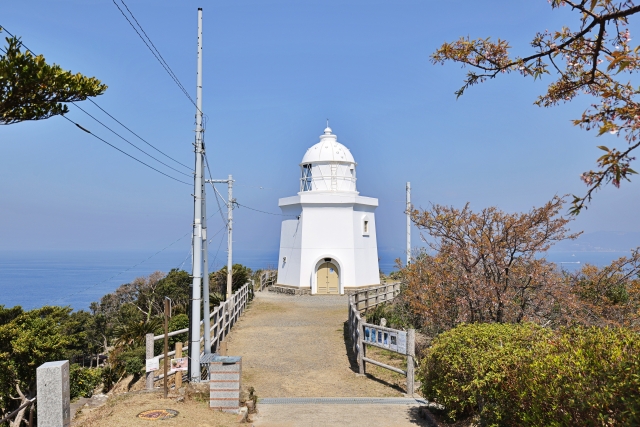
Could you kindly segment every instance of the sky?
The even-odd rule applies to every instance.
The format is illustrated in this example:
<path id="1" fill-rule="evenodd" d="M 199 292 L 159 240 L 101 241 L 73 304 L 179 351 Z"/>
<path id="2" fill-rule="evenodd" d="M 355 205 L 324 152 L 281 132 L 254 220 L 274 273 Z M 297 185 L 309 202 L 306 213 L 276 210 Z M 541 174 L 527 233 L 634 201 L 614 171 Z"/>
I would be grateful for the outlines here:
<path id="1" fill-rule="evenodd" d="M 328 117 L 332 130 L 356 158 L 359 194 L 380 199 L 376 215 L 379 250 L 388 256 L 401 256 L 404 246 L 404 183 L 411 181 L 414 206 L 426 208 L 432 203 L 461 207 L 468 202 L 474 210 L 494 205 L 508 212 L 526 211 L 560 194 L 585 194 L 578 175 L 595 167 L 599 144 L 624 146 L 624 141 L 609 134 L 599 137 L 574 127 L 569 120 L 579 117 L 589 100 L 584 98 L 550 109 L 532 105 L 551 80 L 534 81 L 514 75 L 483 83 L 456 100 L 454 93 L 462 84 L 465 71 L 455 64 L 433 65 L 429 57 L 442 43 L 463 36 L 509 39 L 516 55 L 530 52 L 529 42 L 537 31 L 577 24 L 568 8 L 552 11 L 546 0 L 513 1 L 311 0 L 158 1 L 126 0 L 128 6 L 191 96 L 195 98 L 197 29 L 197 7 L 203 7 L 204 37 L 203 109 L 207 117 L 205 140 L 213 178 L 235 178 L 234 196 L 240 204 L 277 215 L 266 214 L 241 207 L 234 212 L 234 249 L 240 254 L 277 254 L 280 230 L 278 199 L 296 194 L 299 189 L 299 163 L 307 148 L 317 142 Z M 0 251 L 64 250 L 160 250 L 190 231 L 193 213 L 192 188 L 146 168 L 59 117 L 0 127 Z M 0 24 L 21 38 L 27 47 L 69 70 L 98 78 L 110 87 L 95 102 L 132 130 L 181 163 L 193 165 L 194 108 L 110 0 L 29 0 L 3 3 Z M 588 209 L 570 224 L 573 231 L 640 233 L 639 211 L 640 181 L 599 191 Z M 145 157 L 72 105 L 68 117 L 111 143 L 175 177 L 192 181 Z M 141 142 L 87 101 L 79 105 L 131 142 Z M 224 226 L 218 214 L 209 219 L 210 236 Z M 208 212 L 219 210 L 210 190 Z M 210 245 L 224 245 L 222 232 Z M 631 35 L 639 18 L 631 17 Z M 189 245 L 185 238 L 174 247 Z M 420 245 L 417 229 L 413 244 Z"/>

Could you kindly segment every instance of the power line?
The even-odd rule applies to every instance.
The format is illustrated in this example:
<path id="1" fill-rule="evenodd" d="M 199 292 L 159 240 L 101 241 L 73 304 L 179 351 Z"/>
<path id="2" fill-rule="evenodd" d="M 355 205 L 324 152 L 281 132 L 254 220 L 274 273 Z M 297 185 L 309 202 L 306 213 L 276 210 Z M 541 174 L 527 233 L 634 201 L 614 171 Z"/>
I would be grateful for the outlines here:
<path id="1" fill-rule="evenodd" d="M 73 103 L 75 107 L 79 109 L 94 120 L 123 140 L 141 152 L 160 163 L 165 166 L 185 176 L 190 177 L 191 175 L 185 173 L 168 165 L 160 160 L 141 149 L 103 123 L 85 110 L 81 107 L 74 103 Z"/>
<path id="2" fill-rule="evenodd" d="M 167 249 L 172 246 L 176 243 L 192 233 L 191 229 L 190 231 L 185 234 L 167 246 L 140 262 L 114 275 L 109 278 L 102 281 L 86 288 L 63 297 L 50 301 L 52 303 L 69 298 L 75 295 L 79 294 L 96 287 L 119 276 L 120 275 L 144 263 Z M 221 232 L 227 226 L 225 226 L 213 235 L 211 239 Z M 210 218 L 218 212 L 214 212 L 209 218 Z M 183 265 L 187 258 L 181 264 Z"/>
<path id="3" fill-rule="evenodd" d="M 136 161 L 153 170 L 175 181 L 191 186 L 192 184 L 186 182 L 173 177 L 153 167 L 120 149 L 107 141 L 92 133 L 92 132 L 71 120 L 62 114 L 61 116 L 65 119 L 76 126 L 80 129 L 88 133 L 111 147 L 131 158 Z"/>
<path id="4" fill-rule="evenodd" d="M 163 152 L 141 137 L 122 123 L 105 110 L 94 101 L 88 97 L 87 100 L 94 104 L 98 108 L 123 127 L 139 139 L 148 145 L 152 148 L 171 160 L 192 171 L 192 168 L 182 163 Z"/>
<path id="5" fill-rule="evenodd" d="M 214 196 L 216 197 L 216 201 L 219 208 L 220 214 L 223 222 L 228 225 L 228 222 L 224 217 L 221 211 L 222 209 L 220 205 L 220 202 L 218 197 L 219 193 L 214 184 L 208 161 L 208 159 L 206 155 L 206 153 L 204 153 L 204 157 L 206 166 L 209 176 L 209 182 L 211 185 L 214 191 Z M 229 205 L 223 201 L 222 195 L 220 195 L 220 199 L 222 199 L 223 203 L 225 203 L 225 207 Z"/>
<path id="6" fill-rule="evenodd" d="M 126 272 L 140 265 L 159 254 L 173 245 L 184 238 L 192 232 L 190 231 L 184 235 L 173 242 L 164 248 L 138 263 L 114 275 L 109 278 L 97 283 L 82 290 L 75 292 L 63 297 L 50 301 L 49 304 L 55 303 L 55 302 L 66 299 L 78 294 L 85 292 L 98 286 L 117 277 Z"/>
<path id="7" fill-rule="evenodd" d="M 115 0 L 111 0 L 116 6 L 123 16 L 141 39 L 160 64 L 180 89 L 183 93 L 197 109 L 197 106 L 192 98 L 181 83 L 177 77 L 172 71 L 168 65 L 162 58 L 158 50 L 154 51 L 149 44 L 141 34 L 135 26 L 116 2 Z M 146 34 L 136 19 L 123 1 L 121 0 L 123 4 L 127 9 L 142 31 Z M 149 42 L 153 45 L 149 37 L 147 36 Z"/>
<path id="8" fill-rule="evenodd" d="M 190 170 L 191 168 L 168 155 L 157 148 L 133 131 L 121 122 L 90 98 L 86 98 L 108 116 L 146 144 L 155 150 L 171 160 Z M 168 167 L 186 176 L 190 176 L 167 165 L 137 147 L 121 136 L 119 135 L 80 107 L 75 103 L 73 104 L 99 123 L 124 140 L 146 154 L 150 157 Z M 28 51 L 35 55 L 37 54 L 30 49 L 20 40 L 20 44 Z M 12 37 L 16 37 L 4 27 L 0 26 L 2 30 L 8 33 Z"/>
<path id="9" fill-rule="evenodd" d="M 167 62 L 163 57 L 143 28 L 131 11 L 123 0 L 120 0 L 136 23 L 147 39 L 151 44 L 153 48 L 158 55 L 166 66 L 179 85 L 180 88 L 184 90 L 185 93 L 191 102 L 195 105 L 193 100 L 184 87 L 177 76 L 173 71 Z"/>
<path id="10" fill-rule="evenodd" d="M 290 215 L 280 214 L 269 212 L 264 211 L 247 206 L 236 202 L 237 205 L 254 211 L 258 212 L 275 216 L 292 217 L 297 217 L 297 215 Z"/>

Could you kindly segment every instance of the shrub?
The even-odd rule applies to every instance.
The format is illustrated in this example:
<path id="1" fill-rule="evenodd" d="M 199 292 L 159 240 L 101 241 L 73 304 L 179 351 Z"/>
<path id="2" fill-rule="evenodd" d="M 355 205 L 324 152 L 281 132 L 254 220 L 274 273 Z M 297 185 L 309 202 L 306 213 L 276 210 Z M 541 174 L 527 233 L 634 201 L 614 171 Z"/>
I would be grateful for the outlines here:
<path id="1" fill-rule="evenodd" d="M 518 377 L 524 366 L 533 360 L 533 346 L 551 335 L 550 331 L 532 324 L 509 325 L 505 324 L 463 324 L 437 337 L 420 367 L 419 374 L 422 378 L 424 395 L 444 405 L 450 418 L 454 419 L 473 414 L 479 414 L 483 423 L 494 424 L 501 424 L 505 417 L 513 417 L 512 410 L 517 410 L 507 403 L 517 397 L 518 391 Z"/>
<path id="2" fill-rule="evenodd" d="M 145 354 L 146 352 L 144 346 L 139 347 L 121 352 L 114 356 L 112 363 L 115 371 L 119 373 L 119 375 L 130 375 L 139 376 L 145 367 Z"/>
<path id="3" fill-rule="evenodd" d="M 102 383 L 102 369 L 98 368 L 84 368 L 76 364 L 70 364 L 70 396 L 72 400 L 81 397 L 91 397 L 96 387 Z"/>
<path id="4" fill-rule="evenodd" d="M 423 382 L 424 396 L 444 405 L 449 416 L 454 419 L 477 414 L 483 425 L 503 426 L 637 425 L 640 421 L 640 338 L 633 332 L 622 329 L 606 329 L 575 327 L 554 332 L 531 324 L 475 324 L 459 326 L 437 337 L 420 367 L 419 374 Z"/>

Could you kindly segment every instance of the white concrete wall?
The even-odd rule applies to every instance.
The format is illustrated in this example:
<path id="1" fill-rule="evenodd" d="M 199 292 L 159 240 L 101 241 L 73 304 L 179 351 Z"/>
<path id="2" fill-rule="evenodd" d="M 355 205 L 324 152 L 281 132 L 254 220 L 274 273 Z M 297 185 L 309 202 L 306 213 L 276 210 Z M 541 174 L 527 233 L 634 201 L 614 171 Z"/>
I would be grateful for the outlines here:
<path id="1" fill-rule="evenodd" d="M 278 265 L 278 274 L 277 283 L 280 284 L 294 286 L 300 286 L 299 278 L 300 274 L 302 225 L 303 219 L 301 215 L 302 209 L 301 205 L 295 204 L 282 207 L 283 215 L 292 215 L 292 217 L 287 218 L 282 221 Z M 287 261 L 283 263 L 283 257 L 287 257 Z M 295 216 L 300 216 L 299 221 Z"/>
<path id="2" fill-rule="evenodd" d="M 340 281 L 340 293 L 351 287 L 369 286 L 379 284 L 379 273 L 375 216 L 374 212 L 377 205 L 377 199 L 362 197 L 355 194 L 336 193 L 314 194 L 305 191 L 297 196 L 280 199 L 280 206 L 284 215 L 301 215 L 300 221 L 286 218 L 282 223 L 278 278 L 277 284 L 302 287 L 311 287 L 312 293 L 316 292 L 316 273 L 318 264 L 326 258 L 331 258 L 337 264 Z M 365 214 L 369 222 L 369 235 L 363 235 L 362 221 Z M 283 264 L 281 259 L 287 256 L 287 262 Z"/>

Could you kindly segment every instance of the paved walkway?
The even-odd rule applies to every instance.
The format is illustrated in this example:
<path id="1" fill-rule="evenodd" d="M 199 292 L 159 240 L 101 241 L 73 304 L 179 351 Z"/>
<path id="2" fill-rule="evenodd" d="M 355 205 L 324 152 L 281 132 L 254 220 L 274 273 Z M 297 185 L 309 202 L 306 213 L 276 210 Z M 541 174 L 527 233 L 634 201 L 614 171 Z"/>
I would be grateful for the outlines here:
<path id="1" fill-rule="evenodd" d="M 243 356 L 243 387 L 252 386 L 259 398 L 316 397 L 403 397 L 405 390 L 379 379 L 356 375 L 356 364 L 350 348 L 345 343 L 345 323 L 348 311 L 348 301 L 346 296 L 287 296 L 265 291 L 257 294 L 250 307 L 234 327 L 228 339 L 228 354 Z M 368 403 L 346 404 L 338 402 L 330 403 L 270 403 L 258 404 L 259 415 L 253 423 L 257 426 L 402 426 L 433 425 L 417 417 L 418 403 L 407 402 L 400 404 Z"/>

